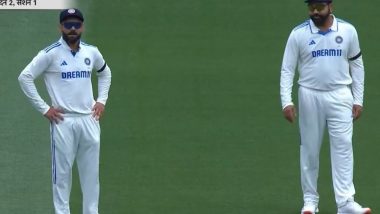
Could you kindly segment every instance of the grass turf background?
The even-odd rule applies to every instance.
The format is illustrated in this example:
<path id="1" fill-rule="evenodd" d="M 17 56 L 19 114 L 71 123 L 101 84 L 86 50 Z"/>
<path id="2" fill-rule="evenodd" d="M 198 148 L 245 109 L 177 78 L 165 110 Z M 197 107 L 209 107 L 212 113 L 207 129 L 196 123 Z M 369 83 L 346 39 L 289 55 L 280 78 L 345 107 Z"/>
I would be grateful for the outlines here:
<path id="1" fill-rule="evenodd" d="M 308 17 L 303 1 L 290 0 L 285 3 L 263 1 L 197 0 L 192 1 L 172 0 L 161 2 L 151 0 L 109 1 L 92 0 L 78 3 L 86 18 L 85 41 L 98 46 L 113 71 L 112 85 L 106 113 L 102 121 L 101 172 L 101 189 L 100 212 L 106 214 L 199 214 L 298 213 L 302 203 L 299 177 L 297 124 L 289 125 L 282 117 L 279 99 L 279 72 L 284 46 L 290 30 Z M 50 166 L 49 124 L 27 101 L 18 86 L 17 77 L 20 72 L 38 51 L 58 39 L 58 11 L 2 11 L 0 13 L 1 46 L 0 111 L 0 211 L 5 214 L 52 213 Z M 380 172 L 377 168 L 380 132 L 378 128 L 380 100 L 379 95 L 379 69 L 377 37 L 379 32 L 376 20 L 378 1 L 335 1 L 336 16 L 355 24 L 359 34 L 366 70 L 365 110 L 361 119 L 355 123 L 354 136 L 355 162 L 355 181 L 358 201 L 372 207 L 375 212 L 380 209 L 378 202 Z M 321 197 L 320 214 L 336 214 L 331 178 L 327 138 L 322 148 L 319 187 Z M 71 213 L 81 213 L 81 198 L 78 177 L 74 168 Z M 40 78 L 37 82 L 42 95 L 47 96 Z"/>

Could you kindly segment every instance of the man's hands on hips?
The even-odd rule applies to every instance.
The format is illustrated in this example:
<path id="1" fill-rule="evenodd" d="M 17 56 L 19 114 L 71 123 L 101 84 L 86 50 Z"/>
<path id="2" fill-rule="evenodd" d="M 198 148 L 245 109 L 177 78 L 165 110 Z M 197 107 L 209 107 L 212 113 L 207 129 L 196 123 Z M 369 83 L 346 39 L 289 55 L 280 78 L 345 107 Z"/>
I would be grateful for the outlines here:
<path id="1" fill-rule="evenodd" d="M 362 111 L 363 107 L 359 105 L 355 105 L 354 103 L 352 111 L 353 119 L 356 120 L 360 118 Z"/>
<path id="2" fill-rule="evenodd" d="M 92 109 L 93 113 L 93 117 L 97 120 L 99 120 L 103 114 L 105 106 L 103 106 L 105 105 L 99 102 L 96 102 L 93 108 Z"/>
<path id="3" fill-rule="evenodd" d="M 295 109 L 294 105 L 289 105 L 287 106 L 283 109 L 284 118 L 285 117 L 289 122 L 293 123 L 297 115 L 296 114 L 296 107 Z"/>
<path id="4" fill-rule="evenodd" d="M 50 107 L 50 109 L 43 115 L 52 122 L 54 122 L 58 124 L 59 122 L 64 120 L 62 114 L 64 114 L 63 110 L 54 108 L 55 107 Z"/>

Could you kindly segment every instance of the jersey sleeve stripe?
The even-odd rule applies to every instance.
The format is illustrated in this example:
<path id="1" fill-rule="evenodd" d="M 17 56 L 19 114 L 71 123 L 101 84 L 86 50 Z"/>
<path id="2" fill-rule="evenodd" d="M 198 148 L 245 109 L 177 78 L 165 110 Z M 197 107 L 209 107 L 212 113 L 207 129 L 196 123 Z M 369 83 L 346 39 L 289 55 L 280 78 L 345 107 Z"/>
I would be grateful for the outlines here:
<path id="1" fill-rule="evenodd" d="M 357 55 L 351 58 L 348 59 L 351 61 L 353 61 L 359 58 L 362 54 L 360 51 Z"/>
<path id="2" fill-rule="evenodd" d="M 306 21 L 301 24 L 297 26 L 292 30 L 295 31 L 309 25 L 309 23 L 310 22 Z"/>
<path id="3" fill-rule="evenodd" d="M 51 50 L 57 47 L 61 46 L 62 45 L 59 43 L 54 45 L 47 47 L 49 48 L 44 49 L 47 54 L 50 50 Z"/>
<path id="4" fill-rule="evenodd" d="M 56 42 L 46 47 L 45 49 L 47 49 L 58 44 L 60 44 L 59 40 L 58 42 Z"/>
<path id="5" fill-rule="evenodd" d="M 82 41 L 81 40 L 81 45 L 92 47 L 96 47 L 95 46 L 88 44 Z"/>
<path id="6" fill-rule="evenodd" d="M 44 50 L 46 50 L 59 44 L 60 44 L 60 42 L 56 42 L 46 47 Z"/>
<path id="7" fill-rule="evenodd" d="M 106 68 L 106 64 L 105 62 L 101 69 L 100 69 L 96 72 L 101 72 Z"/>

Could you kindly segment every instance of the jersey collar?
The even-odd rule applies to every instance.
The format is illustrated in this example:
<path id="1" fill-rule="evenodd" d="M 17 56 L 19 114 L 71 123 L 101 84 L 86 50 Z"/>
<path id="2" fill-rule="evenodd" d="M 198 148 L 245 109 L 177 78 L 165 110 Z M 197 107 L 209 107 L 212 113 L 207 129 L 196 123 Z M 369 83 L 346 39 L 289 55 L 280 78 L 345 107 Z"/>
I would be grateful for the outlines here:
<path id="1" fill-rule="evenodd" d="M 331 15 L 333 18 L 333 23 L 329 30 L 326 32 L 320 32 L 320 30 L 314 23 L 310 18 L 309 20 L 309 24 L 311 32 L 311 33 L 316 34 L 320 34 L 325 35 L 330 32 L 333 31 L 337 32 L 338 30 L 338 23 L 336 18 L 332 13 Z"/>

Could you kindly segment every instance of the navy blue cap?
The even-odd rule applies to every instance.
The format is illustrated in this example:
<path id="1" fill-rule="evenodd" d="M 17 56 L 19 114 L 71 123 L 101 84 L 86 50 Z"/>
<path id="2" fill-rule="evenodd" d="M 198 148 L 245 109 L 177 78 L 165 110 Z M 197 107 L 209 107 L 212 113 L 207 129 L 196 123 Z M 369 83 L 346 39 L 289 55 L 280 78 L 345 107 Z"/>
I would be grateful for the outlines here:
<path id="1" fill-rule="evenodd" d="M 60 23 L 61 23 L 65 20 L 69 18 L 77 18 L 83 22 L 84 20 L 83 16 L 80 10 L 75 8 L 69 8 L 71 9 L 66 9 L 61 11 L 60 16 Z"/>
<path id="2" fill-rule="evenodd" d="M 305 3 L 332 3 L 332 0 L 305 0 Z"/>

